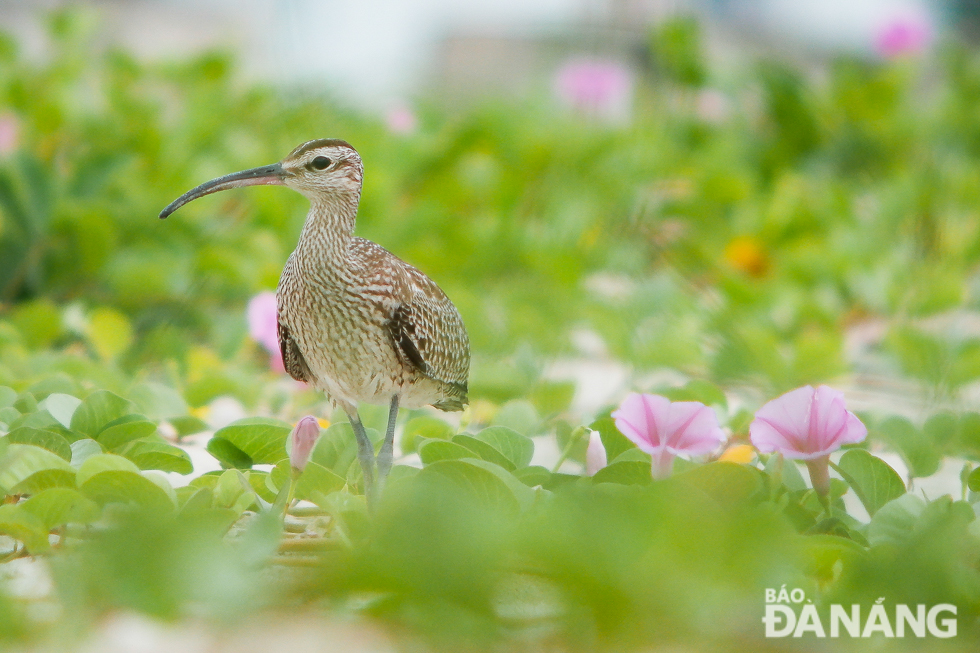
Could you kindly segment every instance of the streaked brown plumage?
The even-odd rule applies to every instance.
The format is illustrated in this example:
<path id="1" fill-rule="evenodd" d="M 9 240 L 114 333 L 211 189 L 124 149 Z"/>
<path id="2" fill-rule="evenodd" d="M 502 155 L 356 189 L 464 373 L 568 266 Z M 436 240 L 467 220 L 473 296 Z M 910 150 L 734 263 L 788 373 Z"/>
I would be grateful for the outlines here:
<path id="1" fill-rule="evenodd" d="M 260 184 L 285 185 L 305 195 L 312 203 L 295 250 L 288 259 L 278 285 L 279 340 L 285 367 L 291 376 L 324 391 L 348 413 L 357 438 L 366 487 L 370 499 L 375 456 L 356 412 L 360 403 L 390 403 L 388 430 L 376 463 L 382 483 L 390 467 L 395 417 L 399 406 L 414 407 L 430 404 L 444 410 L 461 410 L 466 403 L 470 345 L 459 312 L 438 286 L 423 273 L 376 244 L 352 235 L 362 186 L 363 165 L 357 152 L 345 141 L 322 138 L 299 145 L 279 163 L 221 177 L 188 191 L 161 212 L 161 219 L 195 198 L 229 188 Z"/>

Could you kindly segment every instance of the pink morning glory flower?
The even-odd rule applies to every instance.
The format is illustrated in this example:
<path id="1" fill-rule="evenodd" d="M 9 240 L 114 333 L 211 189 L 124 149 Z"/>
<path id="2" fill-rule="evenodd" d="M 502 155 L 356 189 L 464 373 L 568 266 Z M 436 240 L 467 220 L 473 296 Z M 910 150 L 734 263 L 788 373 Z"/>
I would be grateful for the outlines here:
<path id="1" fill-rule="evenodd" d="M 385 117 L 385 121 L 389 130 L 393 133 L 398 134 L 410 134 L 416 130 L 418 122 L 416 116 L 408 106 L 404 105 L 397 105 L 386 112 Z"/>
<path id="2" fill-rule="evenodd" d="M 592 476 L 601 469 L 607 466 L 607 454 L 599 432 L 595 430 L 590 430 L 589 440 L 586 452 L 586 471 L 587 475 Z"/>
<path id="3" fill-rule="evenodd" d="M 932 39 L 932 24 L 926 16 L 911 15 L 895 17 L 884 23 L 879 29 L 875 37 L 875 50 L 882 57 L 890 59 L 906 55 L 914 55 L 922 52 L 928 48 Z"/>
<path id="4" fill-rule="evenodd" d="M 261 345 L 270 355 L 270 367 L 280 373 L 285 370 L 282 360 L 278 339 L 278 312 L 276 294 L 271 291 L 265 291 L 253 297 L 250 301 L 247 308 L 247 320 L 250 337 Z"/>
<path id="5" fill-rule="evenodd" d="M 808 385 L 789 392 L 767 403 L 758 410 L 750 427 L 750 438 L 753 445 L 762 453 L 779 453 L 788 458 L 802 459 L 807 462 L 814 488 L 824 495 L 829 488 L 828 463 L 830 454 L 845 444 L 857 443 L 865 439 L 867 430 L 863 423 L 852 413 L 845 408 L 844 394 L 823 384 L 815 388 Z"/>
<path id="6" fill-rule="evenodd" d="M 618 62 L 585 58 L 577 58 L 569 61 L 558 70 L 554 82 L 554 90 L 562 102 L 585 114 L 614 121 L 628 118 L 633 86 L 632 76 L 628 69 Z"/>
<path id="7" fill-rule="evenodd" d="M 682 454 L 689 456 L 707 454 L 719 446 L 725 439 L 714 412 L 710 408 L 699 402 L 672 402 L 665 397 L 657 395 L 631 393 L 623 401 L 618 409 L 611 414 L 619 430 L 642 450 L 652 455 L 652 473 L 654 478 L 661 479 L 670 475 L 675 456 Z"/>
<path id="8" fill-rule="evenodd" d="M 310 455 L 320 435 L 320 426 L 318 420 L 313 416 L 304 416 L 295 426 L 290 434 L 291 449 L 289 455 L 291 466 L 300 471 L 304 470 Z"/>

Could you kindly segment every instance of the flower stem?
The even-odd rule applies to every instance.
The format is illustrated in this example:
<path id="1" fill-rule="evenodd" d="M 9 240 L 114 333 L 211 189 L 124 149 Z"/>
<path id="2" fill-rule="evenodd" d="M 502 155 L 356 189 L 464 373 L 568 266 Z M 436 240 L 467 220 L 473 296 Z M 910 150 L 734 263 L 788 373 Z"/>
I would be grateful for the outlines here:
<path id="1" fill-rule="evenodd" d="M 827 497 L 829 493 L 829 454 L 818 458 L 805 461 L 807 466 L 813 488 L 817 492 L 825 506 L 829 503 Z"/>

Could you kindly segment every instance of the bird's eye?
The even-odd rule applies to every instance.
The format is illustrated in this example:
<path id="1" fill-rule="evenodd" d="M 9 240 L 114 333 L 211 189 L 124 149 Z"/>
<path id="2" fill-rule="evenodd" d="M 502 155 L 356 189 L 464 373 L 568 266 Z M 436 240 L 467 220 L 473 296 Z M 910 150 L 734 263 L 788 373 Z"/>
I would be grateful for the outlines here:
<path id="1" fill-rule="evenodd" d="M 310 166 L 314 169 L 319 170 L 323 170 L 330 166 L 332 162 L 331 159 L 324 156 L 317 156 L 310 162 Z"/>

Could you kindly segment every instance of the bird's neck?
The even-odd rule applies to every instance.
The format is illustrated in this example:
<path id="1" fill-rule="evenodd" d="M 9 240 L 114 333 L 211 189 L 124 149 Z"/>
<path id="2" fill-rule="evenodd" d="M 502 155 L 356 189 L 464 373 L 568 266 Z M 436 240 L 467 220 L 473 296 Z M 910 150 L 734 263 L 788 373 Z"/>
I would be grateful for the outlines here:
<path id="1" fill-rule="evenodd" d="M 346 269 L 346 261 L 349 241 L 353 234 L 358 203 L 358 196 L 347 198 L 319 198 L 311 201 L 311 207 L 304 224 L 295 252 L 298 261 L 311 266 L 311 273 L 321 274 L 334 272 L 339 273 Z"/>

